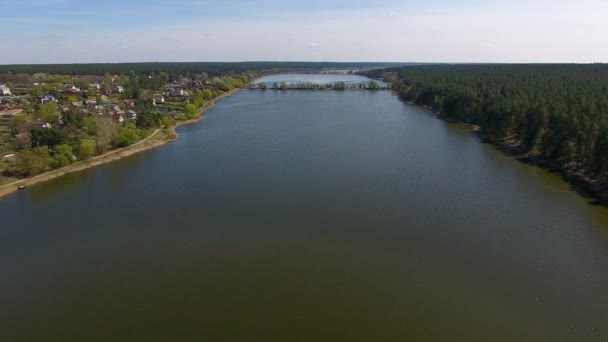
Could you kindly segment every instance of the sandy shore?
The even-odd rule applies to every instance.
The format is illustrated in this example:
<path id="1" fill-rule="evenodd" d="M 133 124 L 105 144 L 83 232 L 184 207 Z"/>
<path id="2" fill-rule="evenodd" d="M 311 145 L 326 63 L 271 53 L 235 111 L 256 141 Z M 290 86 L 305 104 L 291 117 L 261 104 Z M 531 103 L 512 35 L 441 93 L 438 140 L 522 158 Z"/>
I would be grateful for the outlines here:
<path id="1" fill-rule="evenodd" d="M 211 101 L 200 110 L 199 117 L 195 119 L 177 122 L 175 127 L 168 129 L 157 129 L 148 137 L 130 146 L 120 149 L 114 150 L 99 156 L 94 157 L 85 161 L 79 161 L 63 168 L 38 175 L 30 178 L 18 180 L 4 185 L 0 185 L 0 198 L 16 192 L 23 186 L 28 187 L 54 179 L 68 174 L 77 172 L 131 156 L 138 153 L 158 147 L 178 139 L 176 128 L 183 125 L 193 124 L 201 120 L 205 111 L 214 107 L 217 101 L 221 99 L 232 95 L 242 89 L 236 89 L 222 95 Z"/>

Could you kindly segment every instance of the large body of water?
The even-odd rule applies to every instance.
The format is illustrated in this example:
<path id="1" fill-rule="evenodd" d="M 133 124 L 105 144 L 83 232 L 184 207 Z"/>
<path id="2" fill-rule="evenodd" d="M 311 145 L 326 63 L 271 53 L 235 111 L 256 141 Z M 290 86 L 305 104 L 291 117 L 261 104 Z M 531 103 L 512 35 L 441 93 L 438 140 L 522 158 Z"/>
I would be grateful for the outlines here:
<path id="1" fill-rule="evenodd" d="M 180 140 L 155 150 L 41 185 L 0 200 L 0 341 L 316 341 L 607 341 L 608 335 L 608 209 L 590 206 L 557 177 L 513 160 L 471 136 L 466 128 L 441 122 L 418 108 L 401 103 L 388 92 L 313 92 L 243 91 L 218 103 L 200 124 L 179 128 Z"/>

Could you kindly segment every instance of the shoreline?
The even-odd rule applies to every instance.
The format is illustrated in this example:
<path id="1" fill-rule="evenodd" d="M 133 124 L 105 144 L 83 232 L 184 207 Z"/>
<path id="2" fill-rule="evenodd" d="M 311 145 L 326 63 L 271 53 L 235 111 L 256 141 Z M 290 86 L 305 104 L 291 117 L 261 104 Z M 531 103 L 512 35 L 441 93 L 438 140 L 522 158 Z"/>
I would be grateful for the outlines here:
<path id="1" fill-rule="evenodd" d="M 566 167 L 562 167 L 551 164 L 533 153 L 522 151 L 521 146 L 515 141 L 501 140 L 493 140 L 483 134 L 480 127 L 476 125 L 446 118 L 442 113 L 433 111 L 430 107 L 416 104 L 410 101 L 404 101 L 395 91 L 391 92 L 403 103 L 419 108 L 438 119 L 449 124 L 458 124 L 470 126 L 471 128 L 470 134 L 474 135 L 482 143 L 491 145 L 497 150 L 509 157 L 513 157 L 516 161 L 536 167 L 552 174 L 559 174 L 560 178 L 570 186 L 571 191 L 589 201 L 589 205 L 596 205 L 608 208 L 608 188 L 581 171 Z"/>
<path id="2" fill-rule="evenodd" d="M 130 146 L 114 150 L 98 156 L 93 157 L 87 160 L 79 161 L 65 167 L 28 178 L 17 180 L 6 184 L 0 185 L 0 199 L 21 190 L 20 187 L 25 186 L 26 188 L 58 178 L 65 175 L 78 172 L 105 164 L 165 145 L 166 144 L 175 141 L 180 137 L 176 130 L 179 126 L 197 123 L 204 118 L 204 113 L 215 106 L 217 101 L 233 95 L 242 89 L 235 89 L 223 94 L 212 100 L 199 110 L 199 115 L 197 118 L 183 121 L 177 121 L 174 127 L 156 129 L 151 135 L 140 141 Z"/>

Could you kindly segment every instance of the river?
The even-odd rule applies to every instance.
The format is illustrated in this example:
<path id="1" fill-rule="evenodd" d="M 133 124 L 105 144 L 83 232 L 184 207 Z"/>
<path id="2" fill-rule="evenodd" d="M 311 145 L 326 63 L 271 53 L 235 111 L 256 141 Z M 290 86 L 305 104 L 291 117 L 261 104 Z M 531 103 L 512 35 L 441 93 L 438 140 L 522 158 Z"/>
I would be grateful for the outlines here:
<path id="1" fill-rule="evenodd" d="M 145 153 L 39 185 L 0 200 L 0 341 L 406 341 L 608 341 L 608 210 L 588 204 L 555 175 L 514 160 L 475 138 L 467 127 L 442 122 L 421 109 L 401 102 L 388 92 L 330 91 L 268 91 L 242 91 L 219 102 L 200 123 L 179 128 L 179 141 Z"/>

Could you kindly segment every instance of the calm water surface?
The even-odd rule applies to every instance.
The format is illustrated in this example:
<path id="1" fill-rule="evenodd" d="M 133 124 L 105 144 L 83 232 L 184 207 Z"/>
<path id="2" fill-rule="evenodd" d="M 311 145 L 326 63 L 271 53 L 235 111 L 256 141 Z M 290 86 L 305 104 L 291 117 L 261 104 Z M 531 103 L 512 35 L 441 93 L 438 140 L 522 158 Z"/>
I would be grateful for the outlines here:
<path id="1" fill-rule="evenodd" d="M 479 142 L 464 128 L 443 123 L 417 108 L 403 104 L 387 92 L 310 92 L 244 91 L 219 102 L 202 123 L 180 128 L 180 140 L 156 150 L 37 186 L 0 201 L 0 341 L 490 341 L 607 341 L 608 335 L 608 210 L 591 206 L 555 176 L 520 163 Z"/>

